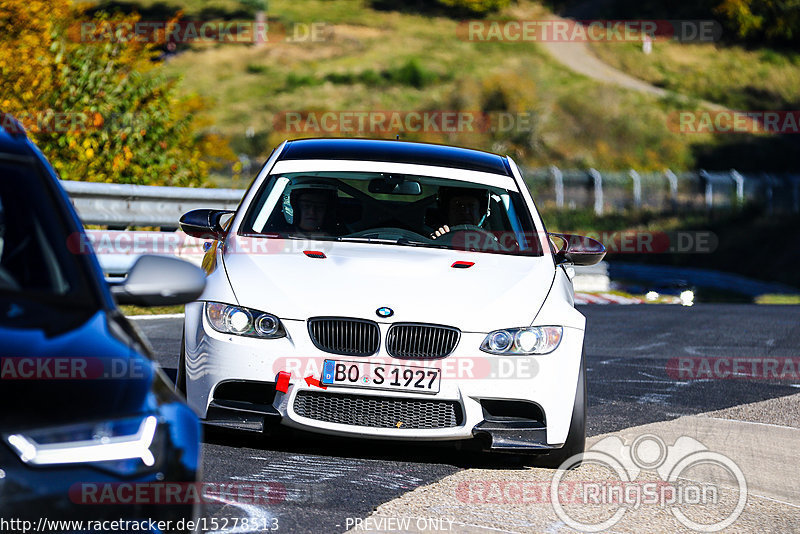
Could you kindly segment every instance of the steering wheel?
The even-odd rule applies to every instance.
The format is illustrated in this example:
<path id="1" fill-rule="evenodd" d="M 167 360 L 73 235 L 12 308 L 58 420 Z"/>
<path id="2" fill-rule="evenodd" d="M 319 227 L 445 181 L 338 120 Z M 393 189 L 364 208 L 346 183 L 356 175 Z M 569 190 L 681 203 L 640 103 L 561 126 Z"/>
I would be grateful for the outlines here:
<path id="1" fill-rule="evenodd" d="M 484 237 L 488 236 L 497 242 L 497 238 L 493 234 L 476 225 L 470 224 L 461 224 L 450 227 L 448 232 L 436 238 L 437 241 L 446 240 L 449 244 L 452 240 L 453 234 L 463 232 L 480 232 Z"/>
<path id="2" fill-rule="evenodd" d="M 508 252 L 510 249 L 503 245 L 494 234 L 476 225 L 470 224 L 462 224 L 450 227 L 450 231 L 436 238 L 435 242 L 440 242 L 447 245 L 453 245 L 454 238 L 456 234 L 467 233 L 473 233 L 477 232 L 481 235 L 477 241 L 477 250 L 490 250 L 495 249 Z M 464 243 L 459 243 L 459 245 L 466 245 L 467 241 L 465 238 Z"/>
<path id="3" fill-rule="evenodd" d="M 450 228 L 450 232 L 459 231 L 478 231 L 489 236 L 494 237 L 494 235 L 479 226 L 471 224 L 460 224 L 462 225 L 457 225 Z"/>

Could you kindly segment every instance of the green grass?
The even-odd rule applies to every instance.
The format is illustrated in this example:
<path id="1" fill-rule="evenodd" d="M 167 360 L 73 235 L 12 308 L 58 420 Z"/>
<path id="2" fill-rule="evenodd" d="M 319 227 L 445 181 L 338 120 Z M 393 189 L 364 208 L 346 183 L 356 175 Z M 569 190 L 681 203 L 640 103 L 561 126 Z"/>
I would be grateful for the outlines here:
<path id="1" fill-rule="evenodd" d="M 242 44 L 193 44 L 165 64 L 170 73 L 182 75 L 181 91 L 205 96 L 209 102 L 207 117 L 209 126 L 229 139 L 234 149 L 261 160 L 276 145 L 287 138 L 330 135 L 319 131 L 283 132 L 273 123 L 283 111 L 391 111 L 462 110 L 466 111 L 524 113 L 535 118 L 526 127 L 505 132 L 420 133 L 400 132 L 403 139 L 455 144 L 510 154 L 519 162 L 529 165 L 595 166 L 601 168 L 680 169 L 693 167 L 694 144 L 713 141 L 707 136 L 683 136 L 668 129 L 667 116 L 685 104 L 597 83 L 567 70 L 534 43 L 469 42 L 459 37 L 459 21 L 436 15 L 373 9 L 369 0 L 275 0 L 269 2 L 269 20 L 291 32 L 296 24 L 324 23 L 323 42 L 275 42 L 259 48 Z M 523 0 L 497 15 L 504 18 L 539 19 L 549 14 L 541 4 Z M 167 6 L 183 7 L 189 17 L 200 14 L 207 4 L 196 0 L 167 0 Z M 235 2 L 217 2 L 221 14 L 235 12 Z M 393 133 L 361 132 L 361 137 L 394 137 Z M 151 8 L 159 2 L 139 0 L 143 8 Z"/>
<path id="2" fill-rule="evenodd" d="M 371 68 L 356 72 L 332 72 L 320 77 L 309 74 L 299 75 L 290 72 L 286 78 L 286 85 L 282 91 L 289 92 L 305 86 L 319 86 L 328 82 L 341 85 L 354 85 L 358 84 L 371 87 L 407 86 L 420 89 L 447 79 L 447 75 L 442 75 L 426 69 L 417 58 L 410 58 L 403 65 L 387 68 L 378 72 Z M 257 72 L 256 65 L 247 65 L 248 72 Z"/>
<path id="3" fill-rule="evenodd" d="M 125 316 L 150 315 L 175 314 L 184 312 L 184 305 L 168 306 L 144 307 L 129 305 L 118 306 Z"/>
<path id="4" fill-rule="evenodd" d="M 800 305 L 800 295 L 794 294 L 765 294 L 757 297 L 754 301 L 758 304 L 777 305 Z"/>
<path id="5" fill-rule="evenodd" d="M 283 139 L 333 135 L 320 130 L 286 131 L 278 126 L 285 111 L 413 111 L 452 110 L 523 113 L 535 118 L 526 128 L 500 132 L 400 132 L 403 139 L 453 144 L 510 154 L 519 162 L 531 166 L 595 167 L 604 169 L 683 170 L 702 164 L 708 169 L 731 168 L 730 152 L 741 154 L 743 149 L 717 150 L 741 136 L 686 135 L 669 129 L 668 116 L 676 111 L 702 108 L 699 99 L 772 110 L 780 104 L 800 102 L 800 55 L 760 50 L 656 42 L 654 53 L 646 59 L 636 44 L 601 43 L 594 48 L 603 59 L 643 79 L 688 95 L 690 100 L 670 96 L 661 98 L 595 82 L 566 69 L 533 42 L 469 42 L 459 36 L 459 21 L 429 12 L 414 13 L 408 5 L 397 11 L 374 9 L 370 0 L 274 0 L 269 2 L 270 28 L 283 28 L 290 37 L 298 29 L 321 23 L 321 42 L 292 42 L 280 39 L 258 48 L 244 44 L 197 43 L 189 45 L 165 64 L 168 72 L 182 76 L 181 92 L 204 96 L 210 104 L 206 115 L 210 129 L 226 137 L 235 151 L 261 160 Z M 223 19 L 252 17 L 252 10 L 233 0 L 142 0 L 114 3 L 138 7 L 144 12 L 183 9 L 188 18 Z M 521 0 L 492 18 L 535 20 L 550 14 L 539 2 Z M 357 132 L 360 137 L 394 137 L 394 133 Z M 214 176 L 214 184 L 227 186 L 224 176 Z M 758 164 L 776 159 L 764 155 Z"/>
<path id="6" fill-rule="evenodd" d="M 245 5 L 238 0 L 101 0 L 97 2 L 90 0 L 76 0 L 76 3 L 95 5 L 101 9 L 113 11 L 118 10 L 125 12 L 135 10 L 141 14 L 148 20 L 155 20 L 153 16 L 168 16 L 180 9 L 186 18 L 216 18 L 229 19 L 238 17 L 249 16 L 254 13 L 253 8 Z"/>
<path id="7" fill-rule="evenodd" d="M 704 99 L 737 110 L 754 110 L 795 109 L 800 102 L 800 51 L 779 51 L 767 48 L 759 49 L 748 49 L 741 46 L 727 46 L 708 43 L 693 44 L 670 41 L 656 41 L 650 56 L 642 53 L 641 44 L 605 42 L 592 44 L 593 51 L 605 62 L 636 77 L 672 91 L 699 99 Z"/>

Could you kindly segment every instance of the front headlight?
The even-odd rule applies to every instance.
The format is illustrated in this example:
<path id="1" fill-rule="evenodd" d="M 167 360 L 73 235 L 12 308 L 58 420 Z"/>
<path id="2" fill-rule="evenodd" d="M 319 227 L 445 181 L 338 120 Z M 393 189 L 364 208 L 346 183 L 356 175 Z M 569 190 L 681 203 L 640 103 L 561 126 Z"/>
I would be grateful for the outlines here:
<path id="1" fill-rule="evenodd" d="M 274 339 L 284 337 L 286 333 L 279 319 L 271 314 L 247 308 L 214 302 L 206 302 L 204 308 L 206 317 L 210 325 L 218 332 L 243 336 Z"/>
<path id="2" fill-rule="evenodd" d="M 158 421 L 155 416 L 150 416 L 31 430 L 3 436 L 24 463 L 39 466 L 48 466 L 84 463 L 123 475 L 132 475 L 149 470 L 156 464 L 156 459 L 163 444 L 161 439 L 157 439 Z"/>
<path id="3" fill-rule="evenodd" d="M 512 328 L 490 332 L 486 337 L 480 347 L 481 351 L 501 355 L 515 354 L 520 355 L 547 354 L 554 351 L 559 345 L 562 337 L 563 329 L 559 326 L 544 326 L 540 327 Z"/>

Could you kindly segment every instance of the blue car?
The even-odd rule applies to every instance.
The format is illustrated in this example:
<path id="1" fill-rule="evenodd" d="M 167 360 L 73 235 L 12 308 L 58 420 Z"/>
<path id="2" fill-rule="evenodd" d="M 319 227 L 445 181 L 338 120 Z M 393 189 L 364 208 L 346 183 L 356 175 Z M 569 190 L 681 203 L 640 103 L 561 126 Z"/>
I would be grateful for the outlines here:
<path id="1" fill-rule="evenodd" d="M 184 489 L 198 481 L 200 430 L 197 418 L 174 391 L 174 386 L 153 359 L 146 342 L 118 309 L 116 304 L 163 305 L 183 303 L 197 298 L 205 286 L 205 275 L 199 268 L 174 258 L 143 256 L 121 284 L 107 284 L 85 235 L 79 219 L 51 166 L 11 116 L 0 114 L 0 377 L 0 527 L 5 531 L 39 527 L 40 531 L 180 531 L 198 510 L 197 499 L 166 499 L 163 490 L 169 483 Z M 69 526 L 37 523 L 41 517 L 49 522 L 63 519 L 93 521 Z M 119 519 L 134 523 L 102 523 Z"/>

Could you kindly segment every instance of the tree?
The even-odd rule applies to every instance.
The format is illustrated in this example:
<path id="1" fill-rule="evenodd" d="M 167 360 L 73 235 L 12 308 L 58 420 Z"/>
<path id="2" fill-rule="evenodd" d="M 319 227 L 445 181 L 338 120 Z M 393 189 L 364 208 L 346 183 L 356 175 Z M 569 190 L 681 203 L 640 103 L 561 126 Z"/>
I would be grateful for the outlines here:
<path id="1" fill-rule="evenodd" d="M 130 29 L 139 16 L 111 16 L 99 13 L 90 18 L 67 0 L 0 0 L 0 74 L 3 80 L 0 95 L 2 109 L 18 116 L 29 131 L 30 135 L 64 179 L 163 185 L 197 186 L 203 184 L 210 163 L 204 153 L 229 159 L 232 155 L 217 138 L 199 135 L 196 115 L 205 104 L 197 97 L 178 97 L 176 89 L 177 80 L 165 75 L 157 59 L 161 42 L 156 39 L 137 39 Z"/>
<path id="2" fill-rule="evenodd" d="M 749 40 L 756 40 L 787 44 L 800 42 L 800 0 L 723 0 L 715 10 L 726 18 L 725 25 L 734 30 L 738 37 Z"/>

